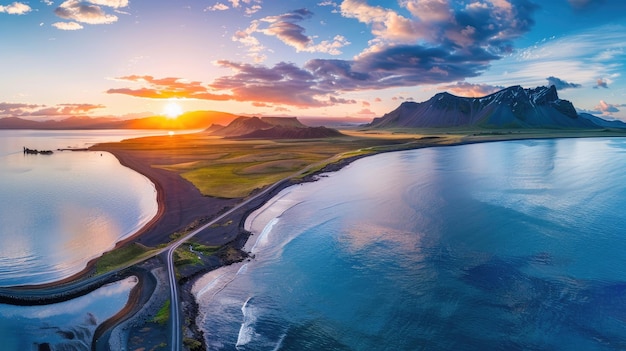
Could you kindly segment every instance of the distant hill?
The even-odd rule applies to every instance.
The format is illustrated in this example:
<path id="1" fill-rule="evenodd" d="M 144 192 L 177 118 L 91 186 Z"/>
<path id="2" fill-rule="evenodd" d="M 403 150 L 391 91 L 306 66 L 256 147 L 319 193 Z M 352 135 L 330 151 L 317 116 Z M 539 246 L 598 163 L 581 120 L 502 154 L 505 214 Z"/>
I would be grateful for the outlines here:
<path id="1" fill-rule="evenodd" d="M 618 120 L 613 120 L 609 121 L 595 116 L 591 114 L 585 113 L 580 113 L 579 116 L 581 117 L 589 120 L 595 124 L 602 127 L 609 128 L 626 128 L 626 123 L 623 122 Z"/>
<path id="2" fill-rule="evenodd" d="M 246 117 L 242 116 L 237 118 L 225 127 L 212 126 L 204 131 L 210 134 L 231 138 L 246 138 L 250 139 L 254 138 L 265 139 L 304 139 L 334 137 L 342 135 L 338 130 L 322 127 L 309 127 L 303 124 L 295 117 L 261 117 Z"/>
<path id="3" fill-rule="evenodd" d="M 12 117 L 0 118 L 0 129 L 41 129 L 50 130 L 73 129 L 156 129 L 175 130 L 204 129 L 216 123 L 225 124 L 229 123 L 237 117 L 232 114 L 223 112 L 211 111 L 195 111 L 185 113 L 174 119 L 161 116 L 154 116 L 136 119 L 124 120 L 108 117 L 99 117 L 75 116 L 60 120 L 35 121 L 16 117 Z"/>
<path id="4" fill-rule="evenodd" d="M 589 118 L 579 115 L 570 101 L 559 99 L 555 86 L 525 89 L 520 86 L 513 86 L 480 98 L 470 98 L 454 96 L 446 92 L 437 94 L 430 99 L 422 103 L 404 102 L 395 110 L 379 118 L 375 118 L 368 126 L 372 128 L 439 128 L 462 127 L 505 128 L 606 128 L 599 120 L 605 121 L 597 117 Z M 615 123 L 609 126 L 620 128 L 619 124 Z"/>
<path id="5" fill-rule="evenodd" d="M 237 138 L 244 139 L 311 139 L 335 137 L 344 135 L 337 130 L 321 126 L 319 127 L 295 127 L 278 125 L 267 129 L 260 129 L 247 134 L 238 136 Z"/>
<path id="6" fill-rule="evenodd" d="M 250 133 L 260 129 L 265 129 L 273 127 L 274 125 L 270 123 L 264 121 L 258 117 L 250 117 L 240 116 L 235 119 L 226 126 L 220 129 L 215 130 L 210 134 L 215 135 L 228 137 L 233 136 L 238 136 Z"/>

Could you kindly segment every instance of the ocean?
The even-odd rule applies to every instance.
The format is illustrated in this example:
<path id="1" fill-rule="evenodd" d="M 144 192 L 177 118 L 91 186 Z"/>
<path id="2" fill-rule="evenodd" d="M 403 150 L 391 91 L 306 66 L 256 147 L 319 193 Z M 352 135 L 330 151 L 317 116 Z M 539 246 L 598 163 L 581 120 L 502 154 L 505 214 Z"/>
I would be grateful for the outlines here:
<path id="1" fill-rule="evenodd" d="M 626 231 L 626 139 L 615 138 L 510 141 L 424 149 L 383 154 L 360 159 L 339 172 L 328 174 L 318 181 L 287 188 L 248 218 L 245 225 L 254 233 L 247 245 L 254 258 L 240 264 L 222 268 L 203 276 L 192 288 L 201 308 L 197 323 L 203 328 L 209 350 L 626 350 L 626 255 L 623 248 Z"/>

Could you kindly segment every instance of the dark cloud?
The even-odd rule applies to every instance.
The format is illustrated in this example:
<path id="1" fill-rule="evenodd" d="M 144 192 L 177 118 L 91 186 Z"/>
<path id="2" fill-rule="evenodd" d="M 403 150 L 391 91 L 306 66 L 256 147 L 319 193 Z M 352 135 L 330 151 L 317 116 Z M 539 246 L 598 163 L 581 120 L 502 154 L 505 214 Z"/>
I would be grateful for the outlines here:
<path id="1" fill-rule="evenodd" d="M 272 67 L 239 63 L 223 60 L 216 62 L 219 66 L 233 70 L 234 74 L 218 78 L 208 85 L 204 85 L 199 82 L 188 82 L 178 78 L 168 78 L 156 79 L 150 76 L 126 76 L 119 79 L 148 85 L 138 89 L 123 88 L 119 89 L 110 89 L 107 93 L 116 93 L 149 98 L 164 98 L 181 97 L 214 100 L 229 100 L 259 102 L 290 105 L 302 107 L 315 107 L 339 104 L 356 103 L 354 100 L 336 99 L 333 95 L 345 92 L 442 83 L 457 81 L 478 75 L 487 68 L 489 63 L 495 56 L 478 48 L 469 56 L 452 53 L 441 48 L 432 48 L 405 45 L 390 47 L 383 50 L 362 55 L 354 60 L 322 59 L 310 60 L 301 68 L 292 63 L 281 62 Z M 224 91 L 228 94 L 217 94 Z"/>
<path id="2" fill-rule="evenodd" d="M 371 25 L 375 37 L 369 48 L 351 60 L 333 59 L 311 59 L 301 67 L 291 63 L 281 62 L 273 66 L 253 65 L 224 60 L 218 61 L 218 65 L 232 70 L 234 74 L 220 77 L 205 85 L 198 82 L 187 82 L 177 78 L 154 79 L 148 76 L 137 77 L 129 76 L 121 79 L 144 84 L 140 89 L 111 89 L 107 92 L 154 98 L 182 97 L 212 100 L 230 100 L 303 107 L 315 107 L 357 103 L 353 100 L 335 98 L 339 94 L 348 92 L 436 84 L 449 84 L 482 74 L 490 64 L 512 50 L 512 41 L 530 30 L 534 23 L 533 16 L 538 7 L 528 0 L 476 2 L 468 4 L 450 3 L 438 0 L 405 1 L 399 2 L 414 18 L 407 18 L 395 11 L 378 6 L 371 6 L 361 0 L 344 0 L 340 6 L 341 14 Z M 298 23 L 311 18 L 313 13 L 305 8 L 274 16 L 269 16 L 253 22 L 250 28 L 240 32 L 232 39 L 241 42 L 257 52 L 263 48 L 252 34 L 259 32 L 274 36 L 301 51 L 327 52 L 347 44 L 346 38 L 335 38 L 333 43 L 323 42 L 316 45 Z M 457 83 L 447 87 L 457 90 L 491 92 L 495 87 Z M 267 28 L 261 29 L 263 23 L 269 23 Z"/>
<path id="3" fill-rule="evenodd" d="M 513 47 L 512 40 L 529 31 L 534 24 L 533 16 L 538 7 L 535 3 L 525 0 L 510 1 L 510 6 L 503 5 L 499 7 L 497 1 L 489 5 L 482 3 L 475 3 L 456 10 L 454 14 L 454 20 L 442 25 L 439 30 L 440 36 L 433 42 L 449 47 L 480 47 L 495 54 L 503 54 L 511 52 Z"/>
<path id="4" fill-rule="evenodd" d="M 608 90 L 608 82 L 605 80 L 601 78 L 599 79 L 597 79 L 596 86 L 594 86 L 594 89 L 601 88 L 607 88 Z"/>
<path id="5" fill-rule="evenodd" d="M 230 91 L 233 100 L 242 101 L 259 101 L 305 107 L 325 106 L 331 103 L 319 99 L 320 96 L 330 92 L 318 88 L 314 76 L 306 70 L 300 68 L 293 64 L 281 62 L 271 68 L 255 65 L 237 63 L 223 60 L 217 62 L 219 66 L 231 68 L 236 71 L 235 75 L 220 77 L 209 85 L 212 89 Z"/>
<path id="6" fill-rule="evenodd" d="M 567 82 L 556 77 L 552 76 L 551 76 L 547 78 L 548 84 L 550 86 L 554 85 L 557 90 L 564 90 L 570 88 L 580 88 L 581 86 L 580 84 Z"/>
<path id="7" fill-rule="evenodd" d="M 277 16 L 271 16 L 263 18 L 262 21 L 270 23 L 270 27 L 262 31 L 264 34 L 275 36 L 286 44 L 294 47 L 300 50 L 304 49 L 312 43 L 312 39 L 304 34 L 305 28 L 295 23 L 312 17 L 313 13 L 306 9 L 300 9 Z"/>
<path id="8" fill-rule="evenodd" d="M 106 92 L 113 94 L 123 94 L 139 97 L 164 99 L 173 97 L 212 100 L 229 100 L 273 104 L 280 104 L 296 106 L 303 108 L 310 107 L 328 106 L 338 104 L 354 104 L 355 100 L 332 97 L 333 90 L 325 90 L 318 87 L 316 77 L 310 72 L 291 63 L 280 62 L 271 68 L 257 65 L 245 64 L 223 60 L 217 62 L 218 65 L 236 71 L 233 75 L 221 77 L 215 80 L 210 84 L 204 85 L 199 82 L 188 82 L 178 78 L 167 78 L 157 79 L 151 76 L 139 76 L 135 75 L 117 78 L 120 80 L 138 83 L 146 86 L 136 89 L 126 88 L 110 89 Z"/>

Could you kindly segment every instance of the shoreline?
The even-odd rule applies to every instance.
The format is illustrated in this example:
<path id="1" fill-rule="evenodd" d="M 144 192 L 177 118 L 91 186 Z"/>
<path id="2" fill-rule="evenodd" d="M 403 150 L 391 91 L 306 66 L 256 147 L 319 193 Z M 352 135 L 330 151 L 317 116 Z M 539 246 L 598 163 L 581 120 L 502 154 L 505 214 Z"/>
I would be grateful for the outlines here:
<path id="1" fill-rule="evenodd" d="M 122 165 L 145 176 L 153 183 L 157 192 L 157 213 L 152 219 L 136 232 L 115 244 L 115 248 L 134 242 L 152 246 L 169 241 L 171 234 L 188 226 L 192 222 L 217 216 L 227 208 L 237 203 L 241 199 L 222 199 L 203 196 L 195 186 L 176 173 L 151 166 L 165 158 L 153 152 L 143 153 L 124 149 L 123 143 L 95 144 L 89 151 L 106 151 L 114 155 Z M 274 189 L 231 216 L 238 222 L 236 233 L 228 237 L 211 235 L 209 240 L 222 246 L 228 246 L 243 253 L 243 249 L 250 238 L 251 233 L 244 228 L 245 221 L 249 215 L 273 198 L 282 190 L 293 185 L 319 180 L 319 174 L 339 171 L 346 166 L 359 159 L 384 153 L 442 146 L 455 146 L 478 143 L 538 139 L 576 138 L 589 137 L 625 137 L 623 133 L 565 133 L 558 135 L 526 135 L 522 134 L 496 135 L 467 135 L 457 140 L 447 143 L 439 143 L 443 137 L 417 139 L 413 142 L 389 149 L 378 149 L 370 153 L 356 155 L 326 164 L 324 167 L 298 179 L 274 184 Z M 21 301 L 20 305 L 42 304 L 40 297 L 26 298 L 30 291 L 37 291 L 39 296 L 45 296 L 48 290 L 61 289 L 71 290 L 72 283 L 79 286 L 92 275 L 97 257 L 89 261 L 83 270 L 64 279 L 43 284 L 8 287 L 10 293 L 18 295 L 16 301 Z M 179 281 L 183 303 L 189 304 L 189 319 L 193 325 L 187 325 L 193 331 L 193 338 L 205 344 L 202 332 L 196 324 L 198 313 L 198 306 L 194 295 L 189 291 L 191 286 L 206 273 L 244 259 L 248 256 L 230 257 L 220 257 L 218 265 L 204 267 L 195 273 L 185 276 Z M 69 294 L 58 293 L 52 298 L 43 298 L 47 301 L 55 300 L 55 302 L 66 301 L 78 296 L 75 291 Z M 137 305 L 125 310 L 125 317 L 121 315 L 117 318 L 133 318 L 134 313 L 142 306 Z M 103 284 L 96 283 L 91 286 L 82 286 L 81 292 L 87 293 L 96 289 Z M 0 288 L 0 295 L 5 295 L 1 291 L 6 289 Z M 116 278 L 111 277 L 100 281 Z"/>

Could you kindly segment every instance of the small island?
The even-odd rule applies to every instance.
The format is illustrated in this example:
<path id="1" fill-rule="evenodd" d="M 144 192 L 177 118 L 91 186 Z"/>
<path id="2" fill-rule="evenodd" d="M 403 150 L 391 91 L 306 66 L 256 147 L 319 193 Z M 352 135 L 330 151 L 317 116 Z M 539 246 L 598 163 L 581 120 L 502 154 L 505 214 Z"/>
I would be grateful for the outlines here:
<path id="1" fill-rule="evenodd" d="M 42 150 L 32 149 L 25 147 L 23 147 L 23 153 L 26 154 L 35 154 L 49 155 L 53 154 L 53 151 L 51 150 Z"/>

